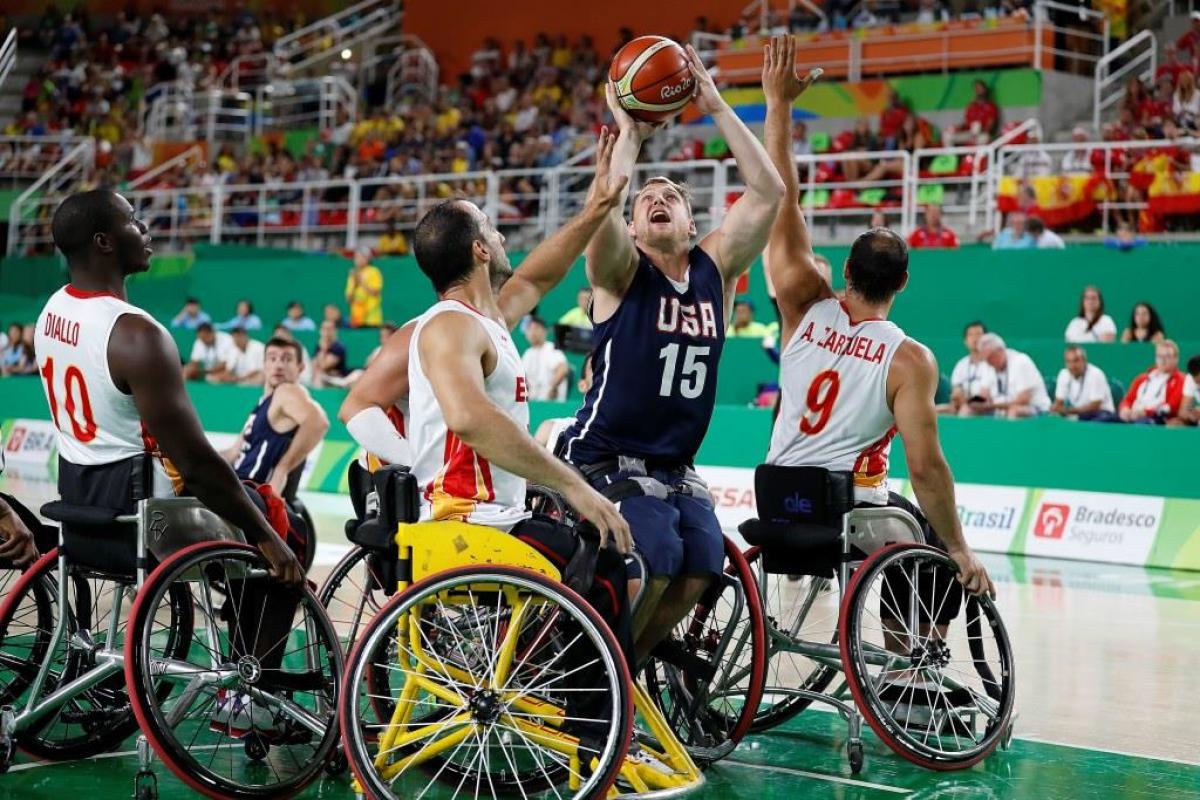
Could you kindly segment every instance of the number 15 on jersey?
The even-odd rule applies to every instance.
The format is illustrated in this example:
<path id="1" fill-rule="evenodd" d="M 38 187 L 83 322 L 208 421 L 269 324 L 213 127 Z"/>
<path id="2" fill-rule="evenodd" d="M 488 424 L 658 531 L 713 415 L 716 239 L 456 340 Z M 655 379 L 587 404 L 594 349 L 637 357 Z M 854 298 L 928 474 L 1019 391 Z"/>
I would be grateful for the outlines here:
<path id="1" fill-rule="evenodd" d="M 673 394 L 677 371 L 679 376 L 679 394 L 686 399 L 694 399 L 700 397 L 703 393 L 707 376 L 707 365 L 702 359 L 709 355 L 711 348 L 707 346 L 687 346 L 684 355 L 682 365 L 678 365 L 680 346 L 677 342 L 663 346 L 658 355 L 659 359 L 665 361 L 660 384 L 660 396 L 669 397 Z"/>

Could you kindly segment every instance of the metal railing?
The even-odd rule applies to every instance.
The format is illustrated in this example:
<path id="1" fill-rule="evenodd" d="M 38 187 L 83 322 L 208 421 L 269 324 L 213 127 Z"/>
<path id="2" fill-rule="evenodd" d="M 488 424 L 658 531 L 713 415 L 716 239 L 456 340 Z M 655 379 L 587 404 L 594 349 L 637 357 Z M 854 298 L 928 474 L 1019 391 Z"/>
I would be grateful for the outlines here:
<path id="1" fill-rule="evenodd" d="M 848 81 L 860 81 L 864 76 L 893 74 L 915 65 L 929 65 L 937 58 L 937 71 L 976 67 L 981 62 L 1003 56 L 1018 58 L 1040 69 L 1045 55 L 1076 61 L 1085 65 L 1095 65 L 1108 55 L 1109 23 L 1104 13 L 1080 6 L 1067 5 L 1049 0 L 1039 0 L 1027 25 L 1034 32 L 1030 42 L 1022 48 L 989 49 L 979 44 L 969 50 L 951 48 L 952 41 L 957 45 L 973 39 L 983 40 L 994 35 L 995 29 L 989 26 L 935 30 L 912 30 L 879 34 L 865 39 L 860 35 L 816 39 L 812 43 L 824 49 L 839 47 L 844 55 L 833 59 L 824 59 L 818 66 L 845 74 Z M 706 62 L 714 58 L 720 45 L 729 41 L 729 36 L 703 34 L 693 37 L 693 44 Z M 925 42 L 934 46 L 922 53 L 869 55 L 869 46 L 873 44 L 896 44 L 913 46 Z M 760 66 L 724 70 L 719 77 L 722 82 L 736 83 L 758 78 Z M 1075 42 L 1075 48 L 1063 49 L 1043 42 L 1047 31 Z M 742 53 L 761 52 L 761 43 L 754 43 L 737 52 Z M 1080 22 L 1068 24 L 1064 18 L 1068 15 Z M 1054 24 L 1051 19 L 1052 14 L 1060 17 L 1060 24 Z M 799 58 L 804 59 L 802 42 Z M 920 71 L 935 71 L 924 67 Z"/>
<path id="2" fill-rule="evenodd" d="M 0 87 L 2 87 L 6 79 L 15 66 L 17 58 L 17 29 L 13 27 L 5 38 L 3 44 L 0 44 Z"/>
<path id="3" fill-rule="evenodd" d="M 128 190 L 138 190 L 152 186 L 159 177 L 170 173 L 177 169 L 195 169 L 204 165 L 206 160 L 204 148 L 198 144 L 190 147 L 151 169 L 130 180 L 127 184 Z"/>
<path id="4" fill-rule="evenodd" d="M 425 100 L 430 102 L 436 98 L 439 78 L 439 67 L 435 56 L 422 40 L 415 36 L 405 34 L 403 38 L 402 48 L 387 73 L 386 100 L 389 107 L 395 107 L 406 94 L 417 93 Z"/>
<path id="5" fill-rule="evenodd" d="M 398 27 L 402 14 L 399 3 L 394 0 L 365 0 L 334 14 L 324 17 L 277 40 L 272 50 L 277 60 L 294 71 L 304 69 L 345 49 L 352 47 L 369 38 L 381 35 Z"/>
<path id="6" fill-rule="evenodd" d="M 320 79 L 277 82 L 260 87 L 255 93 L 257 113 L 253 116 L 253 131 L 256 135 L 271 129 L 292 129 L 314 126 L 323 131 L 335 128 L 343 117 L 351 121 L 357 120 L 358 98 L 355 88 L 343 77 L 325 77 Z"/>
<path id="7" fill-rule="evenodd" d="M 6 248 L 7 256 L 18 252 L 18 242 L 27 241 L 42 243 L 42 238 L 49 240 L 49 220 L 53 209 L 66 192 L 74 188 L 94 170 L 96 146 L 94 139 L 87 138 L 72 146 L 60 160 L 14 200 L 10 208 L 9 221 L 9 235 Z"/>
<path id="8" fill-rule="evenodd" d="M 39 178 L 61 161 L 67 153 L 80 144 L 93 141 L 90 137 L 63 134 L 48 136 L 0 136 L 0 180 L 14 187 L 28 181 Z"/>
<path id="9" fill-rule="evenodd" d="M 1150 30 L 1143 30 L 1104 57 L 1097 63 L 1093 88 L 1093 127 L 1099 131 L 1102 116 L 1105 110 L 1122 100 L 1125 93 L 1125 84 L 1129 78 L 1135 76 L 1145 82 L 1153 83 L 1157 64 L 1157 39 Z"/>
<path id="10" fill-rule="evenodd" d="M 913 155 L 918 168 L 908 174 L 909 205 L 914 215 L 921 204 L 919 196 L 922 187 L 936 185 L 952 190 L 941 204 L 944 216 L 966 215 L 967 226 L 973 229 L 978 226 L 988 230 L 993 229 L 998 175 L 992 167 L 1000 149 L 1031 133 L 1041 138 L 1042 128 L 1037 119 L 1029 119 L 989 142 L 979 144 L 916 149 Z M 948 174 L 921 171 L 921 165 L 929 165 L 940 156 L 953 156 L 958 159 L 971 158 L 970 170 L 964 175 L 961 170 Z"/>
<path id="11" fill-rule="evenodd" d="M 148 139 L 164 141 L 189 141 L 204 140 L 213 145 L 224 143 L 247 144 L 256 131 L 255 97 L 248 92 L 213 89 L 196 93 L 185 87 L 174 87 L 152 100 L 145 118 L 145 132 Z"/>

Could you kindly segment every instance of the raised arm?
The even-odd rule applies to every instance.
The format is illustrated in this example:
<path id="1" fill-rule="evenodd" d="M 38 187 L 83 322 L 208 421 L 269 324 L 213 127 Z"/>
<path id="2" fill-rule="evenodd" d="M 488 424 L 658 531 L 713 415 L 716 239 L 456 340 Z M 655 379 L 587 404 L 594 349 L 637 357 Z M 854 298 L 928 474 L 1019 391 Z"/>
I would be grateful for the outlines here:
<path id="1" fill-rule="evenodd" d="M 376 357 L 353 386 L 339 411 L 338 416 L 357 443 L 374 456 L 392 464 L 403 464 L 411 458 L 408 446 L 387 415 L 393 406 L 408 396 L 409 388 L 408 374 L 409 346 L 416 322 L 412 321 L 403 326 L 387 340 Z"/>
<path id="2" fill-rule="evenodd" d="M 329 421 L 323 409 L 300 384 L 282 384 L 276 388 L 274 402 L 279 403 L 279 408 L 283 415 L 297 425 L 292 441 L 280 458 L 268 481 L 277 494 L 282 497 L 291 473 L 303 464 L 306 458 L 321 441 L 329 429 Z"/>
<path id="3" fill-rule="evenodd" d="M 803 80 L 796 77 L 794 40 L 789 35 L 775 38 L 764 49 L 763 86 L 767 102 L 767 118 L 765 128 L 765 147 L 784 184 L 784 197 L 771 229 L 767 245 L 765 263 L 770 281 L 775 288 L 784 330 L 781 346 L 785 346 L 791 330 L 797 325 L 813 301 L 832 296 L 832 291 L 817 267 L 806 222 L 800 207 L 799 181 L 791 151 L 792 107 L 795 101 L 819 75 L 819 71 L 810 71 Z"/>
<path id="4" fill-rule="evenodd" d="M 605 129 L 601 132 L 597 145 L 595 174 L 582 210 L 560 229 L 541 243 L 528 255 L 501 290 L 497 302 L 511 331 L 569 271 L 588 243 L 602 226 L 607 224 L 610 214 L 624 207 L 629 176 L 612 177 L 613 155 L 619 140 Z"/>
<path id="5" fill-rule="evenodd" d="M 612 504 L 602 498 L 563 462 L 555 458 L 491 400 L 486 391 L 484 363 L 492 349 L 489 337 L 478 322 L 463 314 L 445 313 L 432 318 L 424 327 L 418 342 L 420 358 L 449 431 L 480 456 L 507 471 L 561 492 L 570 504 L 598 527 L 605 542 L 610 531 L 622 552 L 629 552 L 631 543 L 628 526 Z"/>
<path id="6" fill-rule="evenodd" d="M 187 487 L 204 505 L 242 530 L 248 540 L 256 544 L 270 563 L 272 573 L 288 583 L 298 583 L 303 575 L 299 563 L 246 494 L 240 481 L 230 466 L 207 440 L 183 383 L 178 353 L 173 341 L 154 323 L 137 315 L 124 315 L 118 319 L 109 341 L 108 360 L 116 387 L 130 392 L 143 422 L 162 450 L 179 471 Z"/>
<path id="7" fill-rule="evenodd" d="M 714 259 L 726 281 L 736 279 L 761 254 L 784 193 L 783 183 L 776 168 L 762 145 L 721 96 L 710 74 L 692 47 L 688 45 L 686 49 L 697 87 L 695 103 L 701 113 L 709 115 L 727 143 L 747 188 L 728 211 L 720 227 L 706 236 L 701 243 L 702 248 Z"/>
<path id="8" fill-rule="evenodd" d="M 987 592 L 994 596 L 994 589 L 985 569 L 966 543 L 957 512 L 953 477 L 940 445 L 934 401 L 938 379 L 936 362 L 928 349 L 909 339 L 901 345 L 889 370 L 888 385 L 897 430 L 903 441 L 911 481 L 920 507 L 960 570 L 959 579 L 968 591 L 975 594 Z"/>
<path id="9" fill-rule="evenodd" d="M 621 194 L 597 230 L 586 250 L 586 267 L 588 279 L 596 293 L 598 302 L 612 301 L 618 303 L 632 280 L 637 264 L 637 254 L 624 214 L 629 184 L 643 143 L 656 130 L 655 126 L 634 120 L 619 103 L 614 85 L 610 82 L 605 86 L 608 106 L 618 126 L 619 133 L 613 148 L 608 178 L 610 184 L 624 179 Z"/>

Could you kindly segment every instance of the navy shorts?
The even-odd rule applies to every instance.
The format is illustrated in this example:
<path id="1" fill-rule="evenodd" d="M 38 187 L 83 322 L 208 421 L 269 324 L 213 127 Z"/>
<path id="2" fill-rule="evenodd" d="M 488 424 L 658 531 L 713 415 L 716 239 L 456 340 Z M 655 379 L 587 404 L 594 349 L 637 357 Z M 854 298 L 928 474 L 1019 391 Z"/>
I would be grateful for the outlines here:
<path id="1" fill-rule="evenodd" d="M 683 489 L 671 493 L 666 500 L 648 496 L 630 497 L 617 503 L 618 510 L 629 524 L 636 548 L 641 555 L 651 576 L 720 575 L 724 569 L 724 553 L 723 534 L 716 516 L 711 495 L 705 490 L 699 490 L 692 484 L 682 484 L 686 469 L 651 470 L 648 476 L 673 489 Z M 593 476 L 590 483 L 600 491 L 607 485 L 630 476 L 629 472 L 617 471 L 609 474 Z"/>

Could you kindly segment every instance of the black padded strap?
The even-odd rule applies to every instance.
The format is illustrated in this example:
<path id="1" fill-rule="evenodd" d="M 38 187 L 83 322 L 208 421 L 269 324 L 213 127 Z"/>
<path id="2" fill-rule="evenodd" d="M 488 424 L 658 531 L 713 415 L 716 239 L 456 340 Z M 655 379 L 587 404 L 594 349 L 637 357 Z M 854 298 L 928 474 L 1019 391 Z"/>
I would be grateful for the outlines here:
<path id="1" fill-rule="evenodd" d="M 41 514 L 47 518 L 63 524 L 83 526 L 112 526 L 123 512 L 117 509 L 69 504 L 62 501 L 53 501 L 42 505 Z"/>

